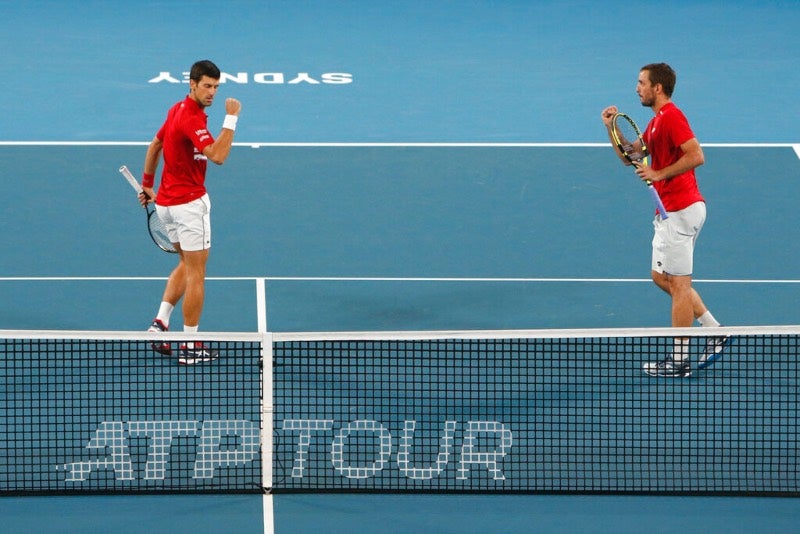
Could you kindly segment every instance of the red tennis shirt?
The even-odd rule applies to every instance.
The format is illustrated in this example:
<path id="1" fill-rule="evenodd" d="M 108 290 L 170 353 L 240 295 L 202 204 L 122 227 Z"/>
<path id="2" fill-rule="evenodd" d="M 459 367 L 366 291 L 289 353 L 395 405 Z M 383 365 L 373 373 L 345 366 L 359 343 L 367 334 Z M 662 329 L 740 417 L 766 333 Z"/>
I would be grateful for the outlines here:
<path id="1" fill-rule="evenodd" d="M 650 165 L 657 171 L 671 165 L 680 159 L 684 154 L 680 146 L 687 141 L 695 137 L 686 117 L 674 103 L 670 102 L 661 108 L 648 124 L 643 137 L 651 155 Z M 698 186 L 694 169 L 665 180 L 658 181 L 653 183 L 667 211 L 677 211 L 685 208 L 698 201 L 704 201 Z"/>
<path id="2" fill-rule="evenodd" d="M 165 206 L 170 206 L 188 203 L 207 194 L 204 184 L 207 165 L 207 158 L 202 154 L 203 149 L 214 142 L 214 137 L 207 131 L 207 116 L 200 105 L 189 96 L 184 100 L 177 103 L 169 110 L 166 120 L 156 135 L 162 142 L 164 164 L 160 183 L 157 194 L 157 204 Z"/>

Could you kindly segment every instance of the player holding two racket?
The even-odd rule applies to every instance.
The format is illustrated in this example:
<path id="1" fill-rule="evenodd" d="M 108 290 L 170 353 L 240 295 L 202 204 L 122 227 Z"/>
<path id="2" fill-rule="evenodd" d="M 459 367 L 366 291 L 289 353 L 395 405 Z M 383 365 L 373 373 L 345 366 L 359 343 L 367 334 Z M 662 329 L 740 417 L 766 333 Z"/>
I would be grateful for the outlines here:
<path id="1" fill-rule="evenodd" d="M 207 117 L 203 109 L 212 105 L 220 83 L 220 70 L 209 60 L 195 62 L 190 71 L 189 95 L 170 109 L 166 119 L 149 146 L 145 158 L 140 201 L 143 205 L 155 200 L 157 213 L 178 253 L 178 264 L 170 274 L 157 315 L 148 330 L 154 332 L 162 332 L 168 329 L 171 314 L 181 297 L 185 332 L 197 332 L 204 301 L 204 286 L 207 261 L 211 244 L 210 200 L 205 187 L 207 159 L 221 166 L 230 153 L 241 105 L 236 99 L 228 98 L 225 103 L 226 114 L 221 131 L 216 141 L 207 129 Z M 201 343 L 189 343 L 181 346 L 178 361 L 184 365 L 210 361 L 218 357 L 217 351 Z M 172 354 L 172 347 L 167 342 L 154 342 L 153 349 L 165 355 Z M 158 194 L 154 190 L 155 174 L 162 155 L 164 162 Z"/>
<path id="2" fill-rule="evenodd" d="M 615 123 L 619 113 L 615 105 L 602 110 L 601 117 L 617 154 L 626 165 L 635 165 L 635 172 L 645 183 L 653 185 L 667 213 L 657 213 L 653 223 L 655 230 L 652 245 L 652 264 L 651 277 L 656 285 L 672 297 L 671 320 L 673 327 L 691 327 L 695 318 L 703 327 L 719 327 L 719 323 L 707 308 L 696 290 L 692 287 L 693 255 L 695 243 L 706 219 L 706 206 L 697 184 L 695 169 L 704 163 L 704 154 L 683 113 L 671 100 L 677 76 L 668 64 L 648 64 L 640 70 L 636 91 L 643 106 L 651 108 L 655 114 L 642 134 L 638 144 L 644 144 L 651 158 L 650 164 L 640 164 L 627 151 L 636 152 L 636 139 L 628 139 L 628 143 L 620 142 Z M 687 377 L 691 375 L 688 338 L 676 338 L 672 354 L 660 361 L 644 363 L 644 372 L 652 376 L 671 377 Z M 727 336 L 715 336 L 707 339 L 705 350 L 700 359 L 700 368 L 704 368 L 718 359 L 729 340 Z"/>

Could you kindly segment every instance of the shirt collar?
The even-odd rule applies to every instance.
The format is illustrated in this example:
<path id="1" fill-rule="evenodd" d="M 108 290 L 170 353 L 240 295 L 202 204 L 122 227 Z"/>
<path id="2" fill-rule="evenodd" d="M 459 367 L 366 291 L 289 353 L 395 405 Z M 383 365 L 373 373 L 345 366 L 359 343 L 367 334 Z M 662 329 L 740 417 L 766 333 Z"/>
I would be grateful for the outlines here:
<path id="1" fill-rule="evenodd" d="M 204 108 L 203 108 L 188 94 L 184 101 L 185 106 L 190 110 L 195 113 L 200 112 L 204 112 Z"/>

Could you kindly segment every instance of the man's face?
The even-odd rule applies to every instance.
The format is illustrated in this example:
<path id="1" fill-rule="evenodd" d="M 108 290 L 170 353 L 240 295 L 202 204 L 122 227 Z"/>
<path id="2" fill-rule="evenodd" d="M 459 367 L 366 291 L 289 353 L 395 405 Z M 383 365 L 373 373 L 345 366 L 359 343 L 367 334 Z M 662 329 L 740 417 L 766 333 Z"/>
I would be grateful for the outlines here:
<path id="1" fill-rule="evenodd" d="M 211 106 L 215 95 L 218 89 L 220 84 L 219 80 L 203 75 L 199 81 L 190 80 L 190 93 L 194 99 L 200 106 L 205 107 Z"/>
<path id="2" fill-rule="evenodd" d="M 649 76 L 649 72 L 645 70 L 639 72 L 639 74 L 636 91 L 640 99 L 642 106 L 651 107 L 654 105 L 656 96 L 655 87 L 651 82 Z"/>

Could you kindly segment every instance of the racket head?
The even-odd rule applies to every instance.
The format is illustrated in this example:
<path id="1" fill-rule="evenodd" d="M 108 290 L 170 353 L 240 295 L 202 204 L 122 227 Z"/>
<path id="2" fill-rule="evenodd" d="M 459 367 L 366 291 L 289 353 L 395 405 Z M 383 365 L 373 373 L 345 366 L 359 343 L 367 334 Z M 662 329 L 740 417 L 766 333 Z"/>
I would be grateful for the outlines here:
<path id="1" fill-rule="evenodd" d="M 159 217 L 155 209 L 148 205 L 147 224 L 150 236 L 156 245 L 162 250 L 168 253 L 177 253 L 177 250 L 169 237 L 166 227 Z"/>
<path id="2" fill-rule="evenodd" d="M 634 120 L 624 113 L 616 113 L 612 120 L 612 134 L 615 143 L 624 157 L 634 165 L 648 165 L 647 159 L 649 154 L 646 144 L 642 138 L 640 131 Z"/>

